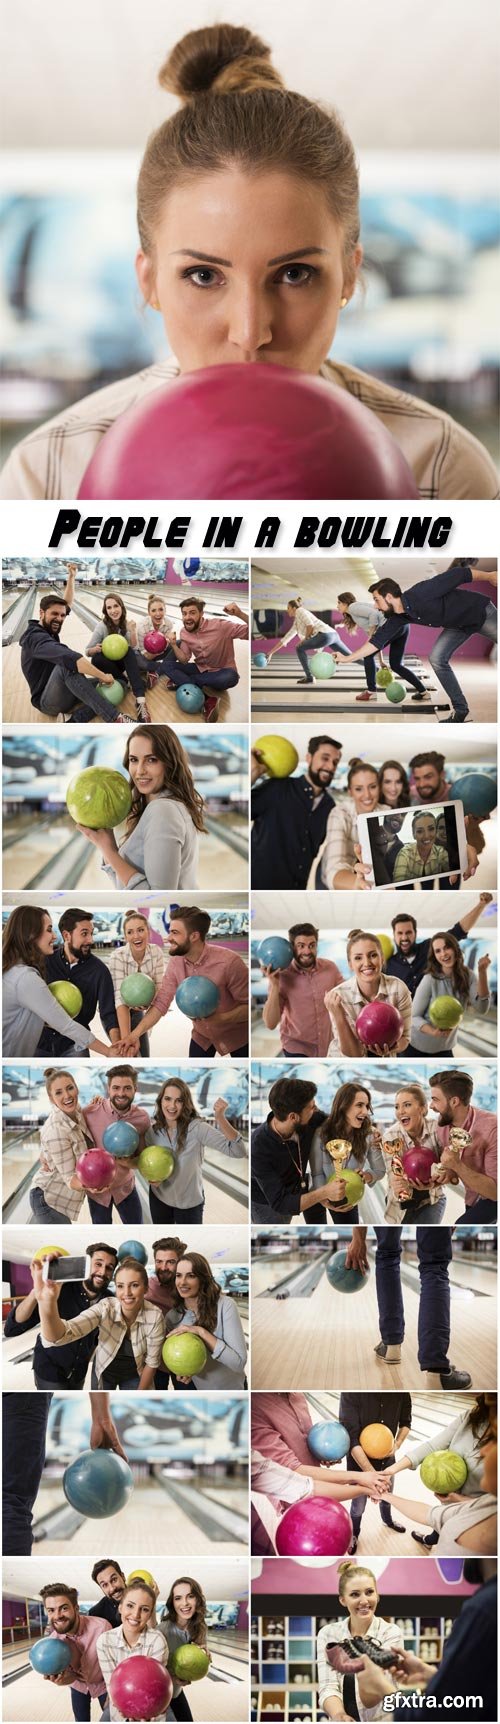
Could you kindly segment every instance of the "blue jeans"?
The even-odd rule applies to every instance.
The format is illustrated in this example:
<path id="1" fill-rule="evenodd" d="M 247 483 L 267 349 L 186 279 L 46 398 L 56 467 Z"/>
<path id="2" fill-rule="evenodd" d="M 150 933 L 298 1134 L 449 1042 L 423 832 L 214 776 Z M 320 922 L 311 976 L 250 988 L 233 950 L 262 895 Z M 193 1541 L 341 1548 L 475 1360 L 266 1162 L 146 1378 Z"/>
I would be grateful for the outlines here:
<path id="1" fill-rule="evenodd" d="M 50 675 L 40 698 L 40 711 L 46 716 L 54 718 L 60 713 L 71 714 L 78 703 L 82 703 L 85 709 L 84 720 L 88 715 L 100 717 L 101 722 L 112 723 L 116 722 L 118 713 L 100 691 L 98 682 L 75 670 L 71 671 L 56 664 Z M 105 667 L 110 672 L 110 661 L 102 660 Z"/>
<path id="2" fill-rule="evenodd" d="M 235 686 L 239 680 L 239 675 L 236 668 L 214 669 L 202 671 L 193 662 L 183 665 L 172 655 L 174 659 L 173 666 L 169 668 L 167 674 L 171 681 L 178 687 L 185 683 L 194 683 L 199 687 L 223 691 Z"/>
<path id="3" fill-rule="evenodd" d="M 343 642 L 335 629 L 318 631 L 297 647 L 297 656 L 308 681 L 313 682 L 313 678 L 310 673 L 307 656 L 308 652 L 322 649 L 333 644 L 336 650 L 346 657 L 350 657 L 350 650 Z"/>
<path id="4" fill-rule="evenodd" d="M 144 675 L 138 661 L 138 656 L 130 646 L 126 654 L 118 661 L 111 661 L 101 652 L 92 653 L 92 662 L 98 668 L 106 672 L 113 671 L 116 680 L 120 680 L 124 675 L 137 698 L 144 696 L 145 682 Z"/>
<path id="5" fill-rule="evenodd" d="M 142 1223 L 143 1218 L 140 1198 L 136 1188 L 118 1202 L 113 1198 L 111 1204 L 107 1205 L 100 1204 L 95 1198 L 88 1195 L 88 1200 L 92 1223 L 100 1226 L 111 1222 L 113 1205 L 117 1209 L 122 1221 Z"/>
<path id="6" fill-rule="evenodd" d="M 63 1224 L 67 1225 L 70 1219 L 68 1215 L 58 1211 L 47 1203 L 42 1188 L 32 1187 L 29 1194 L 30 1206 L 32 1211 L 31 1224 L 37 1224 L 38 1222 L 54 1224 Z"/>
<path id="7" fill-rule="evenodd" d="M 71 1686 L 70 1692 L 74 1719 L 78 1721 L 86 1721 L 91 1719 L 91 1697 L 89 1693 L 83 1693 Z M 102 1712 L 106 1704 L 107 1698 L 106 1689 L 98 1697 Z"/>
<path id="8" fill-rule="evenodd" d="M 417 1227 L 416 1234 L 419 1272 L 421 1285 L 418 1320 L 418 1359 L 421 1370 L 443 1373 L 450 1369 L 448 1350 L 450 1338 L 450 1301 L 449 1264 L 452 1258 L 451 1228 L 432 1229 Z M 401 1227 L 376 1228 L 377 1245 L 376 1264 L 376 1287 L 381 1338 L 388 1345 L 401 1343 L 404 1338 L 404 1310 L 400 1275 L 401 1245 Z"/>
<path id="9" fill-rule="evenodd" d="M 446 1194 L 444 1191 L 434 1204 L 428 1203 L 423 1203 L 414 1214 L 411 1211 L 411 1205 L 409 1205 L 404 1217 L 405 1221 L 412 1224 L 417 1220 L 419 1225 L 435 1225 L 440 1223 L 445 1212 L 446 1204 Z M 417 1198 L 421 1194 L 415 1193 Z"/>
<path id="10" fill-rule="evenodd" d="M 195 1038 L 191 1037 L 188 1053 L 188 1057 L 197 1059 L 210 1058 L 214 1058 L 217 1051 L 214 1044 L 210 1044 L 206 1049 L 196 1042 Z M 247 1043 L 236 1049 L 231 1051 L 230 1057 L 234 1059 L 241 1058 L 248 1058 L 249 1054 L 249 1044 Z"/>
<path id="11" fill-rule="evenodd" d="M 38 1492 L 45 1460 L 46 1430 L 52 1394 L 33 1394 L 13 1393 L 3 1399 L 3 1555 L 30 1555 L 32 1548 L 32 1511 Z"/>
<path id="12" fill-rule="evenodd" d="M 359 1536 L 361 1521 L 369 1497 L 361 1495 L 351 1501 L 349 1510 L 353 1526 L 354 1536 Z M 386 1526 L 391 1524 L 391 1505 L 385 1500 L 381 1500 L 378 1504 L 382 1521 Z M 394 1452 L 379 1463 L 372 1460 L 372 1465 L 378 1473 L 384 1471 L 386 1466 L 394 1464 L 396 1457 Z M 353 1456 L 349 1454 L 348 1463 L 349 1470 L 358 1471 L 362 1470 Z M 390 1493 L 394 1488 L 394 1480 L 392 1477 L 389 1482 Z"/>
<path id="13" fill-rule="evenodd" d="M 463 717 L 469 712 L 467 701 L 456 676 L 450 666 L 450 660 L 458 650 L 463 645 L 475 634 L 480 634 L 493 641 L 497 642 L 497 609 L 490 600 L 487 606 L 483 625 L 481 629 L 464 630 L 457 628 L 444 628 L 431 650 L 429 661 L 436 675 L 451 703 L 455 713 Z"/>

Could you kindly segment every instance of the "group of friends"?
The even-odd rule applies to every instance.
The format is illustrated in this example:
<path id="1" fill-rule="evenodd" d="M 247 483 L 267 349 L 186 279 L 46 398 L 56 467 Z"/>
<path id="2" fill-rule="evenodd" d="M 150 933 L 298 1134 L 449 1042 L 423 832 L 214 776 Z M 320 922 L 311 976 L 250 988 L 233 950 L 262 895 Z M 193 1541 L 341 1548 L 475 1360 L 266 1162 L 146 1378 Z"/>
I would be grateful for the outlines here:
<path id="1" fill-rule="evenodd" d="M 168 618 L 165 600 L 154 593 L 148 598 L 147 619 L 137 621 L 128 615 L 125 601 L 119 593 L 111 590 L 104 598 L 101 617 L 81 651 L 67 647 L 61 637 L 64 624 L 74 605 L 76 565 L 69 563 L 63 596 L 51 591 L 40 599 L 38 619 L 29 622 L 21 637 L 21 670 L 29 688 L 32 709 L 53 720 L 62 714 L 66 722 L 80 724 L 95 719 L 107 724 L 135 722 L 107 699 L 104 691 L 118 679 L 135 699 L 138 718 L 144 723 L 151 721 L 146 695 L 162 678 L 171 691 L 187 684 L 202 690 L 204 698 L 199 715 L 207 722 L 215 722 L 219 715 L 221 693 L 237 685 L 239 678 L 234 651 L 235 639 L 248 639 L 248 616 L 234 601 L 223 606 L 223 614 L 205 616 L 205 600 L 188 596 L 180 600 L 180 627 L 174 627 Z M 108 639 L 121 639 L 127 647 L 115 664 L 102 647 Z M 151 637 L 160 636 L 155 652 L 151 650 Z"/>
<path id="2" fill-rule="evenodd" d="M 215 1011 L 192 1022 L 188 1058 L 213 1058 L 217 1054 L 246 1057 L 248 1053 L 248 970 L 242 956 L 231 948 L 208 939 L 212 917 L 197 905 L 179 907 L 171 917 L 164 948 L 153 940 L 147 916 L 132 909 L 124 913 L 123 942 L 103 960 L 94 953 L 94 926 L 91 912 L 80 908 L 65 909 L 58 921 L 59 944 L 49 911 L 34 905 L 20 905 L 10 914 L 3 934 L 3 1046 L 5 1055 L 65 1057 L 68 1053 L 86 1057 L 91 1051 L 108 1057 L 150 1055 L 149 1033 L 173 1005 L 177 989 L 184 980 L 195 975 L 215 983 L 220 993 Z M 143 975 L 155 984 L 155 996 L 148 1010 L 129 1008 L 121 998 L 120 987 L 129 976 Z M 50 991 L 52 984 L 69 981 L 80 990 L 82 1005 L 72 1018 Z M 98 1012 L 106 1041 L 90 1028 Z"/>
<path id="3" fill-rule="evenodd" d="M 349 635 L 363 630 L 365 642 L 354 650 L 347 646 L 334 626 L 308 609 L 299 598 L 290 600 L 285 608 L 292 626 L 267 654 L 267 663 L 296 637 L 299 641 L 296 651 L 303 674 L 297 681 L 302 685 L 313 685 L 309 654 L 319 651 L 331 651 L 336 662 L 361 660 L 365 671 L 366 689 L 355 697 L 357 702 L 368 703 L 376 699 L 376 660 L 383 667 L 383 650 L 388 647 L 389 669 L 412 688 L 411 701 L 420 705 L 430 702 L 430 695 L 423 682 L 405 661 L 405 653 L 412 624 L 441 631 L 430 649 L 429 662 L 451 705 L 451 714 L 443 723 L 464 723 L 469 714 L 468 703 L 450 661 L 473 636 L 482 636 L 495 644 L 497 640 L 497 611 L 492 601 L 474 588 L 474 584 L 485 579 L 476 559 L 455 558 L 448 570 L 420 581 L 404 590 L 395 579 L 388 577 L 376 580 L 361 599 L 349 590 L 338 595 L 333 608 L 341 614 L 341 624 Z M 489 572 L 486 578 L 490 584 L 496 585 L 497 573 Z"/>
<path id="4" fill-rule="evenodd" d="M 449 929 L 419 941 L 415 917 L 402 912 L 392 919 L 393 952 L 386 958 L 383 950 L 389 938 L 357 927 L 349 932 L 346 942 L 346 960 L 351 973 L 347 982 L 335 961 L 318 956 L 319 930 L 310 922 L 295 923 L 287 932 L 294 958 L 281 969 L 261 963 L 261 969 L 268 981 L 268 995 L 262 1010 L 263 1023 L 269 1031 L 279 1030 L 282 1053 L 291 1057 L 319 1058 L 338 1054 L 356 1057 L 453 1055 L 462 1014 L 471 1007 L 479 1017 L 487 1015 L 491 1003 L 488 983 L 489 953 L 478 958 L 476 974 L 464 961 L 460 948 L 492 897 L 485 892 L 474 907 Z M 398 1011 L 402 1025 L 397 1042 L 391 1046 L 366 1047 L 355 1025 L 365 1004 L 386 1001 Z M 446 996 L 460 1003 L 461 1014 L 457 1021 L 442 1029 L 432 1021 L 433 1002 Z"/>
<path id="5" fill-rule="evenodd" d="M 349 1198 L 343 1174 L 348 1170 L 358 1173 L 367 1189 L 383 1181 L 385 1223 L 418 1222 L 430 1225 L 441 1223 L 446 1210 L 446 1186 L 458 1187 L 466 1207 L 458 1219 L 464 1223 L 497 1222 L 497 1115 L 473 1105 L 474 1079 L 468 1072 L 450 1067 L 431 1075 L 427 1092 L 419 1082 L 404 1083 L 395 1093 L 393 1122 L 381 1127 L 375 1121 L 370 1088 L 354 1080 L 341 1085 L 333 1097 L 329 1115 L 316 1104 L 317 1084 L 293 1076 L 276 1079 L 269 1092 L 270 1110 L 264 1122 L 256 1126 L 252 1134 L 251 1185 L 252 1221 L 284 1225 L 296 1218 L 323 1226 L 329 1214 L 336 1221 L 358 1222 L 358 1203 Z M 431 1150 L 434 1158 L 427 1183 L 406 1177 L 402 1163 L 405 1152 L 417 1147 Z M 341 1142 L 349 1148 L 338 1172 L 327 1146 Z"/>
<path id="6" fill-rule="evenodd" d="M 105 1242 L 92 1240 L 87 1249 L 91 1269 L 85 1280 L 60 1282 L 44 1277 L 42 1260 L 36 1252 L 30 1267 L 33 1288 L 25 1297 L 12 1303 L 4 1328 L 5 1338 L 18 1338 L 39 1327 L 33 1351 L 33 1377 L 37 1390 L 83 1389 L 90 1364 L 93 1389 L 144 1390 L 169 1387 L 170 1374 L 162 1358 L 163 1345 L 171 1334 L 197 1336 L 203 1341 L 207 1356 L 202 1368 L 190 1378 L 174 1373 L 173 1386 L 187 1383 L 195 1389 L 237 1389 L 246 1387 L 246 1344 L 236 1301 L 221 1289 L 206 1258 L 197 1252 L 188 1252 L 182 1239 L 166 1236 L 153 1244 L 154 1274 L 149 1275 L 134 1241 L 127 1241 L 128 1255 Z M 54 1248 L 52 1262 L 65 1253 Z"/>
<path id="7" fill-rule="evenodd" d="M 297 776 L 270 778 L 256 742 L 251 755 L 252 887 L 306 889 L 315 863 L 313 885 L 319 890 L 368 890 L 371 886 L 369 865 L 361 860 L 357 818 L 379 811 L 387 816 L 385 824 L 388 834 L 393 820 L 393 842 L 396 848 L 403 812 L 425 804 L 426 812 L 453 799 L 453 785 L 446 775 L 445 755 L 433 749 L 419 751 L 410 759 L 408 772 L 398 759 L 387 759 L 378 767 L 356 756 L 349 762 L 346 790 L 333 794 L 330 788 L 342 759 L 342 743 L 327 734 L 316 734 L 308 741 L 305 770 Z M 433 832 L 414 833 L 413 879 L 419 881 L 422 890 L 434 890 L 434 848 L 439 843 L 438 820 L 442 811 L 440 806 Z M 466 812 L 467 867 L 462 873 L 448 874 L 439 880 L 439 889 L 456 889 L 475 874 L 485 842 L 481 821 Z"/>

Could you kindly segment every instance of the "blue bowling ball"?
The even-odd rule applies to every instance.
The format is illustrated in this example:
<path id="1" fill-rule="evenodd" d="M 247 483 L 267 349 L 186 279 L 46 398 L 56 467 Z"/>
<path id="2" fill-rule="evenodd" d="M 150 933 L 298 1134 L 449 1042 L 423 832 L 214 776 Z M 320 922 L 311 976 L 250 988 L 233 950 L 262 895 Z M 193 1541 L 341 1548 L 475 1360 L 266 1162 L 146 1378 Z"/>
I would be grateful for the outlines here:
<path id="1" fill-rule="evenodd" d="M 83 1516 L 90 1518 L 104 1519 L 115 1515 L 125 1506 L 132 1494 L 134 1486 L 133 1475 L 128 1463 L 112 1451 L 102 1449 L 86 1450 L 65 1469 L 62 1482 L 65 1496 L 73 1508 Z"/>
<path id="2" fill-rule="evenodd" d="M 147 1251 L 141 1242 L 132 1238 L 125 1241 L 121 1244 L 118 1253 L 118 1260 L 128 1257 L 132 1257 L 145 1266 L 147 1262 Z"/>
<path id="3" fill-rule="evenodd" d="M 266 654 L 262 652 L 259 652 L 254 655 L 254 663 L 257 668 L 265 668 L 268 662 Z"/>
<path id="4" fill-rule="evenodd" d="M 346 1269 L 346 1250 L 340 1250 L 331 1258 L 326 1267 L 326 1276 L 331 1286 L 337 1291 L 348 1294 L 357 1292 L 363 1287 L 367 1278 L 361 1271 L 355 1268 Z"/>
<path id="5" fill-rule="evenodd" d="M 103 1135 L 103 1147 L 117 1158 L 125 1158 L 133 1155 L 139 1147 L 140 1137 L 135 1127 L 125 1120 L 115 1120 L 106 1129 Z"/>
<path id="6" fill-rule="evenodd" d="M 220 992 L 217 986 L 210 978 L 199 975 L 193 975 L 188 977 L 180 983 L 176 991 L 175 1000 L 180 1011 L 185 1015 L 194 1019 L 208 1017 L 216 1011 L 220 998 Z"/>
<path id="7" fill-rule="evenodd" d="M 205 702 L 205 696 L 202 689 L 197 684 L 188 682 L 179 686 L 176 690 L 176 699 L 179 706 L 183 712 L 190 713 L 199 713 L 203 709 Z"/>
<path id="8" fill-rule="evenodd" d="M 467 772 L 452 785 L 451 800 L 459 800 L 463 802 L 465 815 L 469 814 L 481 819 L 489 815 L 497 807 L 497 784 L 496 775 L 491 776 L 485 773 Z"/>
<path id="9" fill-rule="evenodd" d="M 197 557 L 189 557 L 184 559 L 183 560 L 183 570 L 185 574 L 191 578 L 197 573 L 200 567 L 200 559 Z"/>
<path id="10" fill-rule="evenodd" d="M 331 1462 L 339 1462 L 348 1454 L 350 1447 L 350 1438 L 346 1428 L 337 1420 L 333 1419 L 313 1425 L 307 1436 L 307 1444 L 312 1455 L 320 1461 Z"/>
<path id="11" fill-rule="evenodd" d="M 265 938 L 261 943 L 258 949 L 258 956 L 260 963 L 266 967 L 271 967 L 272 971 L 280 970 L 289 966 L 293 959 L 293 948 L 289 940 L 283 937 L 273 935 Z"/>
<path id="12" fill-rule="evenodd" d="M 71 1664 L 71 1650 L 66 1641 L 49 1636 L 34 1643 L 29 1652 L 29 1661 L 33 1669 L 44 1676 L 60 1675 Z"/>

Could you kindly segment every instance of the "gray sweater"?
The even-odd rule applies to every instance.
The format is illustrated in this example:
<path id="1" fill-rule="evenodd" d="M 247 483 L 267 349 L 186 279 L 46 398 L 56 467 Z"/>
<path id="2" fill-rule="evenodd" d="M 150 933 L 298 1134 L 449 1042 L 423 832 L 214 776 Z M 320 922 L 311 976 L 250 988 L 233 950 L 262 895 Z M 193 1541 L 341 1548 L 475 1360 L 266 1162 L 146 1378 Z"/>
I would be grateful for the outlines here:
<path id="1" fill-rule="evenodd" d="M 228 1295 L 221 1294 L 218 1301 L 216 1325 L 213 1332 L 218 1340 L 213 1354 L 207 1348 L 207 1362 L 201 1374 L 192 1376 L 192 1380 L 198 1390 L 221 1388 L 227 1390 L 245 1387 L 245 1368 L 247 1350 L 240 1318 L 234 1299 Z M 166 1316 L 166 1334 L 170 1334 L 178 1327 L 189 1328 L 197 1322 L 192 1311 L 175 1308 Z"/>
<path id="2" fill-rule="evenodd" d="M 163 791 L 149 803 L 132 831 L 119 846 L 120 856 L 134 867 L 135 871 L 125 890 L 197 888 L 199 834 L 185 805 L 170 798 L 168 791 Z M 103 863 L 104 870 L 115 886 L 122 892 L 124 888 L 111 864 Z"/>
<path id="3" fill-rule="evenodd" d="M 3 1050 L 5 1055 L 22 1057 L 34 1055 L 44 1026 L 48 1026 L 66 1037 L 71 1037 L 75 1049 L 79 1051 L 89 1047 L 94 1038 L 94 1033 L 72 1019 L 57 1002 L 46 983 L 34 968 L 23 964 L 17 964 L 5 973 L 3 979 Z"/>
<path id="4" fill-rule="evenodd" d="M 190 1208 L 202 1202 L 204 1197 L 202 1170 L 204 1148 L 211 1147 L 230 1157 L 243 1158 L 247 1152 L 246 1145 L 240 1133 L 233 1139 L 227 1139 L 220 1130 L 200 1117 L 189 1122 L 182 1151 L 177 1151 L 177 1129 L 168 1131 L 166 1127 L 160 1131 L 150 1128 L 145 1132 L 145 1145 L 156 1144 L 170 1148 L 176 1157 L 176 1164 L 170 1179 L 151 1184 L 153 1191 L 168 1204 L 181 1208 Z"/>
<path id="5" fill-rule="evenodd" d="M 99 646 L 105 638 L 109 636 L 112 632 L 103 620 L 95 626 L 87 645 L 87 650 Z M 126 636 L 121 638 L 125 638 L 130 646 L 130 633 L 126 630 Z"/>
<path id="6" fill-rule="evenodd" d="M 429 1036 L 422 1027 L 424 1023 L 433 1021 L 429 1018 L 429 1007 L 434 1000 L 445 995 L 455 998 L 452 981 L 444 977 L 435 977 L 425 973 L 417 987 L 412 1006 L 411 1044 L 420 1052 L 435 1060 L 440 1052 L 452 1049 L 459 1033 L 460 1023 L 448 1031 L 442 1031 L 439 1036 Z M 472 1005 L 478 1015 L 486 1015 L 490 1005 L 490 997 L 488 993 L 484 997 L 479 997 L 477 981 L 472 970 L 466 967 L 466 971 L 469 983 L 469 994 L 465 1009 Z"/>

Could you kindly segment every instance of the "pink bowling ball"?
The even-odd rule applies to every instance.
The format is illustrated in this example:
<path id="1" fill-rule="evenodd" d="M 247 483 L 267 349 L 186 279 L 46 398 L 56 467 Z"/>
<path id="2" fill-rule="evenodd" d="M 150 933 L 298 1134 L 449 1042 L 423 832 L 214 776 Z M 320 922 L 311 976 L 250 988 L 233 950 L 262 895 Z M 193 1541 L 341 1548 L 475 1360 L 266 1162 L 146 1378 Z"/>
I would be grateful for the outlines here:
<path id="1" fill-rule="evenodd" d="M 407 1150 L 402 1158 L 404 1172 L 410 1182 L 415 1181 L 423 1185 L 428 1186 L 432 1166 L 438 1159 L 437 1152 L 422 1146 L 416 1146 Z"/>
<path id="2" fill-rule="evenodd" d="M 166 637 L 161 631 L 155 630 L 151 630 L 144 638 L 144 645 L 146 652 L 155 655 L 163 653 L 167 645 L 167 641 Z"/>
<path id="3" fill-rule="evenodd" d="M 396 441 L 377 417 L 344 389 L 288 368 L 265 364 L 255 365 L 228 364 L 193 372 L 154 392 L 119 416 L 100 441 L 82 480 L 78 497 L 94 499 L 260 499 L 410 499 L 419 496 L 414 477 Z"/>
<path id="4" fill-rule="evenodd" d="M 91 1190 L 103 1190 L 112 1184 L 116 1169 L 115 1158 L 103 1148 L 99 1148 L 83 1151 L 76 1163 L 76 1171 L 84 1187 Z"/>
<path id="5" fill-rule="evenodd" d="M 362 1041 L 369 1049 L 376 1046 L 393 1048 L 403 1034 L 404 1028 L 403 1021 L 398 1010 L 387 1001 L 382 999 L 376 999 L 363 1007 L 356 1020 L 356 1032 Z"/>
<path id="6" fill-rule="evenodd" d="M 341 1502 L 332 1501 L 326 1498 L 317 1497 L 307 1499 L 291 1505 L 283 1515 L 276 1532 L 276 1551 L 283 1556 L 314 1556 L 343 1555 L 348 1551 L 353 1535 L 352 1520 Z"/>

